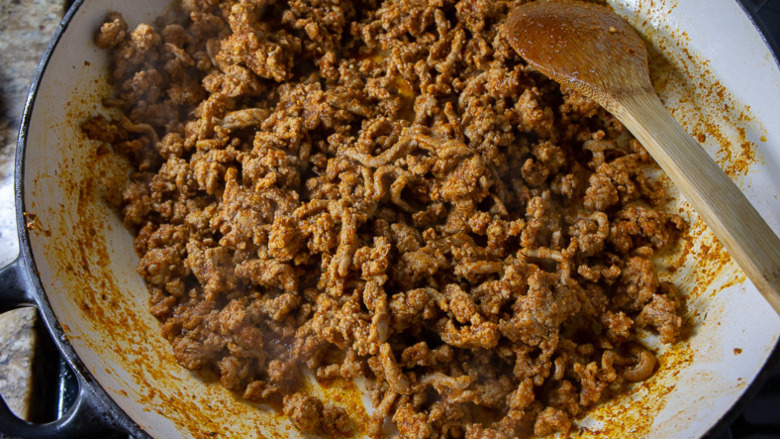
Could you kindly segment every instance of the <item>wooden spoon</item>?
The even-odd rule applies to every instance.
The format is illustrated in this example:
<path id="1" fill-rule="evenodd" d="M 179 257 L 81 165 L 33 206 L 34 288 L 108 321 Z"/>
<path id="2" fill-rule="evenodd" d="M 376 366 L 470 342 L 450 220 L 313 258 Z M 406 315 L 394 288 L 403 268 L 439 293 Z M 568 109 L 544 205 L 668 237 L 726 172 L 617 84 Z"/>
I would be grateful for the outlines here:
<path id="1" fill-rule="evenodd" d="M 517 6 L 509 16 L 504 32 L 512 47 L 531 65 L 552 79 L 594 100 L 620 120 L 642 144 L 671 179 L 773 308 L 780 314 L 780 241 L 746 198 L 714 161 L 668 113 L 653 89 L 649 76 L 646 47 L 633 28 L 608 8 L 591 3 L 569 0 L 542 0 Z"/>

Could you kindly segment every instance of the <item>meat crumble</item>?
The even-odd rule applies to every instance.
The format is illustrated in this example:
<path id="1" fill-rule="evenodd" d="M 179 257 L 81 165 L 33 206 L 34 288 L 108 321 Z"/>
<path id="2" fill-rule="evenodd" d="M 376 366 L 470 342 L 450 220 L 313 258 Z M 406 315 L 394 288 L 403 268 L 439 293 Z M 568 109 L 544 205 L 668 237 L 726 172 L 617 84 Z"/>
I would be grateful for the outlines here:
<path id="1" fill-rule="evenodd" d="M 151 313 L 156 316 L 179 364 L 189 369 L 216 371 L 223 386 L 252 401 L 276 401 L 299 430 L 332 436 L 348 435 L 355 428 L 346 411 L 302 392 L 305 369 L 319 380 L 368 378 L 374 409 L 370 425 L 360 427 L 372 437 L 383 437 L 385 420 L 392 420 L 402 438 L 511 438 L 571 431 L 586 411 L 654 373 L 657 357 L 637 340 L 652 332 L 665 344 L 684 336 L 684 299 L 673 284 L 659 281 L 653 257 L 687 226 L 681 218 L 663 211 L 664 188 L 645 171 L 653 161 L 626 129 L 600 106 L 540 75 L 515 54 L 500 32 L 509 9 L 524 1 L 448 0 L 180 0 L 180 18 L 129 27 L 120 14 L 110 14 L 96 34 L 96 45 L 109 51 L 112 92 L 104 104 L 119 110 L 118 117 L 95 116 L 82 124 L 89 137 L 110 144 L 113 152 L 126 158 L 133 169 L 126 183 L 106 182 L 107 201 L 121 211 L 140 258 L 137 269 L 149 287 Z"/>

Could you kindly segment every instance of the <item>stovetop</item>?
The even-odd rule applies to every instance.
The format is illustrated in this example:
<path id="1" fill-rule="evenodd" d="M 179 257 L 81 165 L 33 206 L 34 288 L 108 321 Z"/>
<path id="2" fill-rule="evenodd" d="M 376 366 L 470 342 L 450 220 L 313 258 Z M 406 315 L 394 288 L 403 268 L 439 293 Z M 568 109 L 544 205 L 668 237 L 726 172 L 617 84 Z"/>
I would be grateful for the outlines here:
<path id="1" fill-rule="evenodd" d="M 770 48 L 775 55 L 776 59 L 780 59 L 780 0 L 738 0 L 743 6 L 754 22 L 762 32 Z"/>
<path id="2" fill-rule="evenodd" d="M 748 401 L 742 411 L 732 423 L 728 429 L 717 435 L 711 439 L 780 439 L 780 363 L 777 363 L 771 375 L 755 397 Z"/>

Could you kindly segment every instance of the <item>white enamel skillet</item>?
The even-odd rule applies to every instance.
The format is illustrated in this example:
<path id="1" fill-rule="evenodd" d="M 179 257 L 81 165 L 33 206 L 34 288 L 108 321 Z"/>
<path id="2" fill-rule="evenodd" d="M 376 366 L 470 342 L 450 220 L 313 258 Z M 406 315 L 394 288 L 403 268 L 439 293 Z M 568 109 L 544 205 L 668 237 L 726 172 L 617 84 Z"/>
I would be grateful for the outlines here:
<path id="1" fill-rule="evenodd" d="M 83 437 L 114 432 L 140 437 L 300 437 L 290 423 L 270 409 L 244 402 L 212 381 L 202 379 L 176 364 L 156 321 L 147 311 L 147 290 L 134 269 L 137 261 L 130 234 L 102 200 L 100 176 L 123 171 L 80 133 L 79 122 L 101 111 L 100 98 L 107 94 L 106 55 L 92 43 L 94 32 L 109 11 L 121 11 L 131 26 L 164 13 L 168 3 L 154 0 L 78 0 L 68 12 L 44 57 L 29 95 L 18 144 L 16 168 L 16 198 L 20 257 L 0 271 L 0 313 L 20 306 L 36 306 L 62 355 L 75 372 L 80 387 L 73 406 L 60 420 L 39 426 L 16 419 L 4 404 L 0 402 L 0 432 L 13 436 L 36 437 Z M 777 234 L 780 222 L 780 70 L 764 40 L 736 0 L 687 1 L 679 0 L 615 0 L 612 6 L 643 34 L 652 50 L 652 73 L 657 91 L 675 117 L 728 172 Z M 695 438 L 712 434 L 732 419 L 780 357 L 777 347 L 780 320 L 680 197 L 671 208 L 678 209 L 692 226 L 678 249 L 664 257 L 676 270 L 662 270 L 661 276 L 675 282 L 687 294 L 693 331 L 689 340 L 661 351 L 657 375 L 619 399 L 605 404 L 582 420 L 581 437 Z M 362 411 L 358 386 L 312 390 Z"/>

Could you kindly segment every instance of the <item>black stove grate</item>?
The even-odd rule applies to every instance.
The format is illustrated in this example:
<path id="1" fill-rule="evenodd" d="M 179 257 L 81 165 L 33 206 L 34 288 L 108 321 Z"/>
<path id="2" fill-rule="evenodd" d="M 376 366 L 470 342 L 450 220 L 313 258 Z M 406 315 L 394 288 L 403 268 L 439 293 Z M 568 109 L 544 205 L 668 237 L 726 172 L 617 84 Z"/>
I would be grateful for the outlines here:
<path id="1" fill-rule="evenodd" d="M 754 397 L 747 402 L 742 411 L 728 429 L 711 439 L 780 439 L 780 362 L 775 367 L 767 381 Z"/>
<path id="2" fill-rule="evenodd" d="M 756 24 L 763 34 L 770 48 L 775 55 L 776 60 L 780 60 L 780 0 L 738 0 L 740 2 Z"/>

